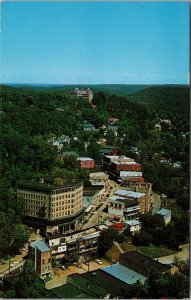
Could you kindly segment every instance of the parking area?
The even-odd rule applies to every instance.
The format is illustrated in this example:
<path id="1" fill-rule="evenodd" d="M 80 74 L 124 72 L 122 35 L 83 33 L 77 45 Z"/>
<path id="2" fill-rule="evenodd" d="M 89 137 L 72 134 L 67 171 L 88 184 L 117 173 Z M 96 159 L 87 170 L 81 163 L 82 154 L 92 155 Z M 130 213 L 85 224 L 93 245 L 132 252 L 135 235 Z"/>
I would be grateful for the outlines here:
<path id="1" fill-rule="evenodd" d="M 89 266 L 83 263 L 81 263 L 82 268 L 78 268 L 78 267 L 74 265 L 70 265 L 68 269 L 67 270 L 63 270 L 60 268 L 54 268 L 54 272 L 55 276 L 67 276 L 75 273 L 79 273 L 80 274 L 85 273 L 89 271 L 93 271 L 110 265 L 109 261 L 102 259 L 101 258 L 102 264 L 99 264 L 94 261 L 90 261 Z"/>

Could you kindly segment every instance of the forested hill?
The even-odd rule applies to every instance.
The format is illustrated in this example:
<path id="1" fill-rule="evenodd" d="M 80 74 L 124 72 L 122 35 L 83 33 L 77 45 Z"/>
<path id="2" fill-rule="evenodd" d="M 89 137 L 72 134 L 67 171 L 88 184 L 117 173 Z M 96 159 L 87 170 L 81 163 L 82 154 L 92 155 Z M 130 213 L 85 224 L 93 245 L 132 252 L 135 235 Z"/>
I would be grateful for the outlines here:
<path id="1" fill-rule="evenodd" d="M 42 85 L 40 84 L 10 84 L 9 86 L 15 87 L 16 88 L 36 90 L 46 91 L 65 92 L 71 92 L 75 87 L 84 88 L 88 88 L 92 89 L 94 93 L 101 92 L 102 92 L 112 95 L 110 94 L 115 94 L 120 96 L 124 96 L 130 94 L 136 93 L 148 87 L 148 85 L 126 84 L 95 84 L 89 85 L 91 84 L 79 85 L 75 85 L 47 84 Z"/>
<path id="2" fill-rule="evenodd" d="M 181 85 L 183 86 L 156 86 L 150 87 L 138 92 L 138 93 L 131 95 L 128 96 L 128 99 L 134 101 L 145 104 L 149 107 L 151 107 L 157 111 L 163 112 L 168 114 L 170 116 L 169 117 L 174 115 L 175 114 L 182 114 L 188 117 L 189 113 L 190 98 L 189 93 L 189 86 L 184 85 L 186 86 Z"/>

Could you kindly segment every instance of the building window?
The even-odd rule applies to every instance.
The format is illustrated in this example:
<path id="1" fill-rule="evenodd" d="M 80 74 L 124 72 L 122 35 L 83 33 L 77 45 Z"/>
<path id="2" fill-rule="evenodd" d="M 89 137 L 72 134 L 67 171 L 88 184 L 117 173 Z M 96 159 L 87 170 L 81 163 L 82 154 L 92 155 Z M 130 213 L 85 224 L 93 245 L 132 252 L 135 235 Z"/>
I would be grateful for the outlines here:
<path id="1" fill-rule="evenodd" d="M 45 263 L 43 258 L 42 263 L 44 264 Z"/>

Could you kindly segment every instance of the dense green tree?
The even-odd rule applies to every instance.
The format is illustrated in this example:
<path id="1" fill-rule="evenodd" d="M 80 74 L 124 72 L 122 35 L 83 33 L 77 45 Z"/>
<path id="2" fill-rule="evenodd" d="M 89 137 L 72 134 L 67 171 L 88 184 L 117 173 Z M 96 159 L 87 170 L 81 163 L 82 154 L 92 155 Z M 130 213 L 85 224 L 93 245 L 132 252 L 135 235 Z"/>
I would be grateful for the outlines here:
<path id="1" fill-rule="evenodd" d="M 117 239 L 118 235 L 117 231 L 111 228 L 107 229 L 106 229 L 102 231 L 101 232 L 98 241 L 98 252 L 100 256 L 103 256 L 108 249 L 110 249 L 113 243 L 113 241 Z"/>
<path id="2" fill-rule="evenodd" d="M 16 297 L 19 298 L 40 298 L 42 294 L 43 288 L 44 290 L 44 285 L 42 281 L 37 275 L 35 271 L 35 269 L 34 262 L 33 262 L 30 260 L 26 260 L 25 264 L 24 265 L 23 271 L 16 281 L 15 283 L 15 287 Z"/>

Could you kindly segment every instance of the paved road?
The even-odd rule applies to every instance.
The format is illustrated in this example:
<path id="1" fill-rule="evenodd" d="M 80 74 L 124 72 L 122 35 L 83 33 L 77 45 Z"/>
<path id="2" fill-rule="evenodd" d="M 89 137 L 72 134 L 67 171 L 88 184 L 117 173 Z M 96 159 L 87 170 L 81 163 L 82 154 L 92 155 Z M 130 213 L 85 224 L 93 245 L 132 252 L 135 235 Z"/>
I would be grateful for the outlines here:
<path id="1" fill-rule="evenodd" d="M 102 220 L 101 219 L 103 208 L 104 210 L 107 205 L 107 201 L 106 201 L 102 204 L 103 205 L 99 207 L 98 210 L 95 211 L 94 214 L 93 214 L 89 217 L 89 221 L 85 224 L 83 225 L 82 229 L 86 229 L 94 226 L 98 224 L 100 224 L 98 223 Z"/>
<path id="2" fill-rule="evenodd" d="M 120 253 L 125 253 L 123 249 L 122 249 L 118 243 L 118 242 L 113 241 L 114 245 L 119 249 Z"/>
<path id="3" fill-rule="evenodd" d="M 175 257 L 177 257 L 183 260 L 187 260 L 189 257 L 189 251 L 188 250 L 177 252 L 176 254 L 160 257 L 155 259 L 164 264 L 172 264 L 174 260 Z"/>
<path id="4" fill-rule="evenodd" d="M 9 267 L 9 260 L 5 261 L 4 264 L 0 265 L 0 278 L 3 278 L 5 274 L 9 274 L 8 273 L 13 271 L 23 266 L 25 261 L 24 259 L 23 261 L 23 257 L 28 253 L 25 251 L 20 255 L 18 255 L 13 258 L 11 258 L 10 262 L 10 270 Z M 15 266 L 11 266 L 11 264 L 14 262 L 16 262 Z"/>
<path id="5" fill-rule="evenodd" d="M 105 196 L 105 199 L 103 204 L 92 214 L 90 212 L 90 215 L 88 223 L 84 224 L 82 228 L 82 229 L 86 229 L 90 227 L 92 227 L 96 225 L 100 222 L 101 222 L 102 212 L 106 207 L 108 202 L 109 197 L 113 195 L 114 191 L 115 190 L 119 188 L 118 184 L 115 182 L 111 180 L 109 180 L 109 187 L 104 194 L 109 196 Z"/>

